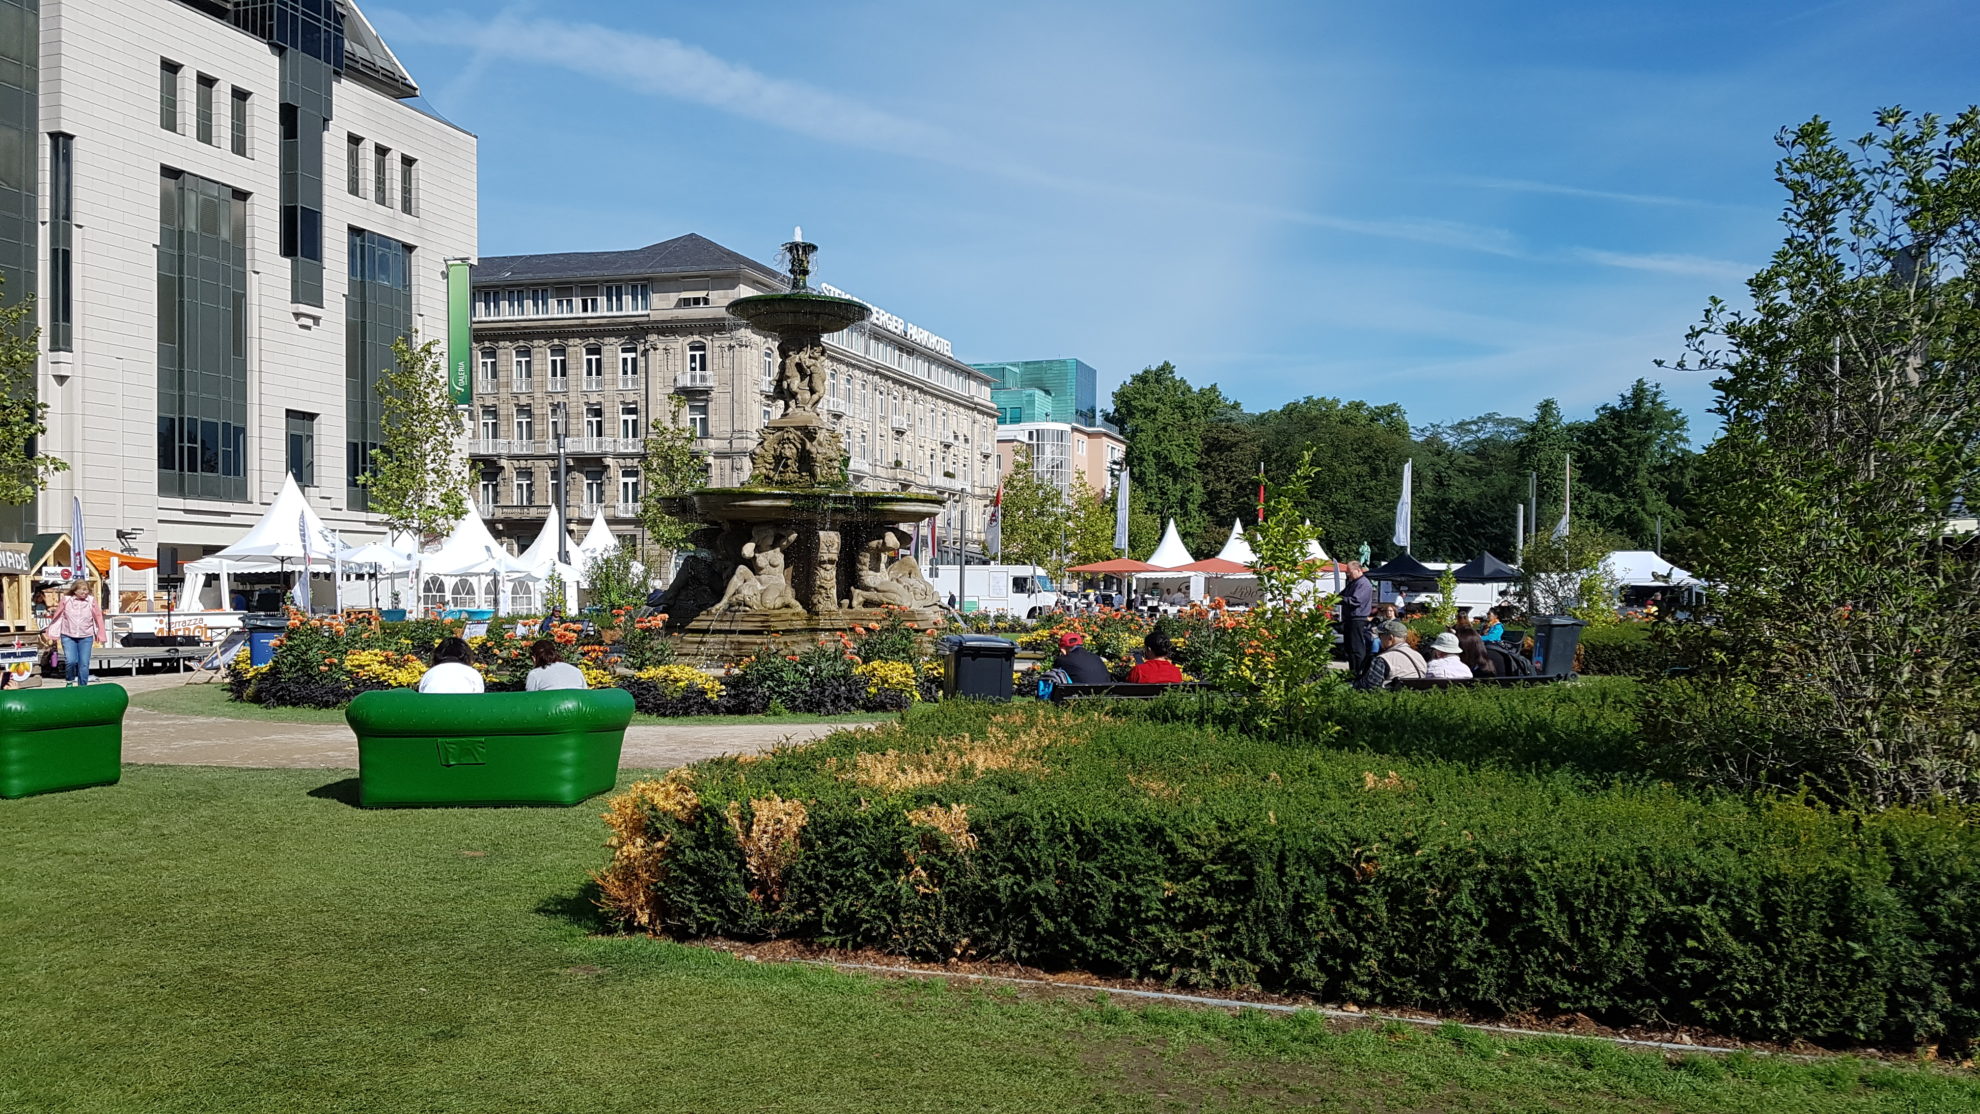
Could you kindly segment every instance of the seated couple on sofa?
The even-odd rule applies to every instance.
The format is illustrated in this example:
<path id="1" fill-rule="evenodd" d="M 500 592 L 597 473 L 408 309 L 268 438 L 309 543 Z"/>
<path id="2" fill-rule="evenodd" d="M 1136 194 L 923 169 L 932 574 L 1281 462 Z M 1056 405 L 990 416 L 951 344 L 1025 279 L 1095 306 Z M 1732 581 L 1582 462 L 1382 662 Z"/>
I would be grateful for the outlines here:
<path id="1" fill-rule="evenodd" d="M 486 691 L 484 679 L 471 663 L 472 651 L 464 638 L 450 637 L 441 641 L 433 652 L 431 666 L 422 676 L 416 689 L 423 693 L 481 693 Z M 550 639 L 538 639 L 529 648 L 534 667 L 527 676 L 525 690 L 531 692 L 569 689 L 582 690 L 588 686 L 581 670 L 576 666 L 564 661 L 558 647 Z"/>

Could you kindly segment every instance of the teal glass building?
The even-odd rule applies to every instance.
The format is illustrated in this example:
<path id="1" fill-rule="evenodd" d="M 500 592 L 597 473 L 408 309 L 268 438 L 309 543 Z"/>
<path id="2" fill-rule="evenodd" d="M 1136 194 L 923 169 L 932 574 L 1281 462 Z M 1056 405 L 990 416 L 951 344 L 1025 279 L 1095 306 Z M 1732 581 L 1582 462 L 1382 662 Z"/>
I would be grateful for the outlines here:
<path id="1" fill-rule="evenodd" d="M 998 411 L 1000 425 L 1036 422 L 1064 422 L 1088 427 L 1109 428 L 1100 419 L 1097 406 L 1097 371 L 1074 357 L 1057 359 L 974 363 L 970 365 L 992 377 L 992 401 Z"/>

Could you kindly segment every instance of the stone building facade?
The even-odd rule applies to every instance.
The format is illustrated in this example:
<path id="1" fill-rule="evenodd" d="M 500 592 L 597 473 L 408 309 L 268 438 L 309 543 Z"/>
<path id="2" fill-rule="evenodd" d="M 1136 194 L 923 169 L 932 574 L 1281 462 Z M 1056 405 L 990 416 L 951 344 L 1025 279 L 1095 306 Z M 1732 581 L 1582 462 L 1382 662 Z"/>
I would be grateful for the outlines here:
<path id="1" fill-rule="evenodd" d="M 562 494 L 565 520 L 580 530 L 601 515 L 616 534 L 637 535 L 643 435 L 651 420 L 671 416 L 676 399 L 709 459 L 708 484 L 731 487 L 748 482 L 760 430 L 773 415 L 771 395 L 776 369 L 776 342 L 728 316 L 724 307 L 738 297 L 784 291 L 787 278 L 777 270 L 693 233 L 642 248 L 620 251 L 486 257 L 475 270 L 474 329 L 476 356 L 470 447 L 478 473 L 477 506 L 497 536 L 524 547 L 535 537 L 557 497 L 559 449 L 566 471 Z M 924 545 L 978 553 L 996 478 L 996 418 L 987 375 L 954 358 L 948 342 L 877 308 L 868 322 L 825 338 L 830 367 L 820 411 L 847 447 L 849 477 L 857 490 L 930 490 L 948 501 Z"/>

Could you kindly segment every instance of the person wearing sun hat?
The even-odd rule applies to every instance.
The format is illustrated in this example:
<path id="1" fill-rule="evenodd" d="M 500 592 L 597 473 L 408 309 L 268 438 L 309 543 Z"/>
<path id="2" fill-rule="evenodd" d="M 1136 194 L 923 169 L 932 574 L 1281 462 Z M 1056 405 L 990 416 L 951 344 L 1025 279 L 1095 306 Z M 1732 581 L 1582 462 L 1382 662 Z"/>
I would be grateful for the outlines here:
<path id="1" fill-rule="evenodd" d="M 1456 634 L 1450 631 L 1445 631 L 1437 636 L 1429 646 L 1430 653 L 1425 675 L 1432 679 L 1455 680 L 1471 680 L 1474 675 L 1470 667 L 1461 660 L 1462 647 Z"/>
<path id="2" fill-rule="evenodd" d="M 1386 688 L 1394 680 L 1423 678 L 1426 674 L 1426 665 L 1421 655 L 1408 644 L 1409 628 L 1399 620 L 1388 620 L 1376 626 L 1376 633 L 1380 640 L 1381 650 L 1353 682 L 1355 689 L 1367 691 Z"/>
<path id="3" fill-rule="evenodd" d="M 1065 631 L 1058 636 L 1059 652 L 1053 667 L 1065 671 L 1069 683 L 1080 684 L 1108 684 L 1114 681 L 1103 658 L 1084 646 L 1084 636 L 1074 631 Z"/>

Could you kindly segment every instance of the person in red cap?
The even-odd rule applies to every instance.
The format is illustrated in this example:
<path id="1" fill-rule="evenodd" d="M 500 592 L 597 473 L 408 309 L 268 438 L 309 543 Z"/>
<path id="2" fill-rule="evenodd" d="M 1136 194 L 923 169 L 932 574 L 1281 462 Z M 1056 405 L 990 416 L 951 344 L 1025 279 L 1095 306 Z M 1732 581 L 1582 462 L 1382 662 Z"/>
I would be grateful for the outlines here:
<path id="1" fill-rule="evenodd" d="M 1105 684 L 1114 683 L 1103 657 L 1083 647 L 1084 639 L 1082 635 L 1068 631 L 1060 634 L 1058 639 L 1059 651 L 1054 667 L 1065 672 L 1070 683 L 1079 684 Z"/>

